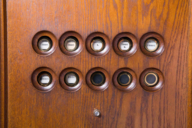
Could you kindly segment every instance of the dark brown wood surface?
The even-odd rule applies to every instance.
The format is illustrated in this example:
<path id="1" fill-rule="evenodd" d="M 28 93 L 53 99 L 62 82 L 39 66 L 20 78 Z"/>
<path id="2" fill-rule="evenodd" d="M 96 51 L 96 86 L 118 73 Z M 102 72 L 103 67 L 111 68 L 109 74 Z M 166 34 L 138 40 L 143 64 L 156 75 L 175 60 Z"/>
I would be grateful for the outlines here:
<path id="1" fill-rule="evenodd" d="M 98 128 L 122 128 L 126 127 L 141 128 L 183 128 L 192 126 L 188 120 L 191 116 L 190 104 L 191 100 L 187 99 L 191 92 L 187 89 L 191 84 L 191 80 L 188 81 L 188 73 L 190 77 L 190 59 L 188 47 L 191 46 L 188 39 L 189 17 L 189 0 L 59 0 L 55 1 L 51 0 L 5 0 L 0 2 L 1 7 L 1 34 L 1 94 L 1 126 L 19 128 L 38 128 L 42 127 L 51 128 L 56 127 L 77 128 L 75 127 L 89 128 L 93 127 Z M 83 37 L 84 43 L 89 34 L 96 32 L 101 32 L 106 34 L 110 40 L 110 49 L 109 53 L 102 57 L 94 56 L 88 52 L 84 46 L 82 52 L 76 56 L 71 57 L 64 54 L 58 46 L 53 54 L 46 56 L 42 56 L 33 51 L 32 42 L 33 37 L 38 31 L 47 30 L 53 33 L 59 39 L 64 32 L 71 31 L 75 31 Z M 157 57 L 149 57 L 143 54 L 139 47 L 136 53 L 129 58 L 121 57 L 115 53 L 112 47 L 112 42 L 114 37 L 121 32 L 130 32 L 137 38 L 138 44 L 141 36 L 149 32 L 155 32 L 160 34 L 165 40 L 165 49 L 162 55 Z M 40 92 L 33 86 L 31 79 L 32 72 L 39 67 L 49 67 L 56 73 L 57 77 L 55 88 L 51 91 L 46 93 Z M 156 92 L 147 92 L 139 85 L 139 75 L 146 69 L 151 67 L 159 69 L 164 74 L 164 85 L 162 89 Z M 81 89 L 76 92 L 68 92 L 61 87 L 59 83 L 59 75 L 64 68 L 73 67 L 82 72 L 84 80 Z M 110 77 L 108 89 L 102 92 L 95 92 L 86 85 L 85 78 L 87 72 L 93 67 L 102 67 L 108 72 Z M 131 69 L 136 73 L 137 79 L 137 84 L 135 89 L 128 93 L 119 90 L 112 84 L 112 77 L 117 69 L 127 67 Z M 96 117 L 92 114 L 94 109 L 99 109 L 101 113 L 101 117 Z"/>

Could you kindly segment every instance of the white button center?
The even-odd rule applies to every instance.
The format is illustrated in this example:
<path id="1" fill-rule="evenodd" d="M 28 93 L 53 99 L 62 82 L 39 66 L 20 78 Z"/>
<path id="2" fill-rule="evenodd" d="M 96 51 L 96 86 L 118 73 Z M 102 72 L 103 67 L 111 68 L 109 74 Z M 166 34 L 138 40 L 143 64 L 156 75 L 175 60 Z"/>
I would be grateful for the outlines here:
<path id="1" fill-rule="evenodd" d="M 67 75 L 66 78 L 66 83 L 71 84 L 75 84 L 77 81 L 78 80 L 76 75 L 73 73 L 71 73 Z"/>
<path id="2" fill-rule="evenodd" d="M 157 41 L 158 40 L 152 39 L 148 39 L 145 44 L 145 48 L 149 51 L 152 52 L 156 51 L 159 45 Z"/>
<path id="3" fill-rule="evenodd" d="M 100 39 L 95 39 L 94 41 L 93 39 L 91 46 L 92 44 L 92 49 L 95 51 L 101 51 L 102 50 L 104 46 L 104 42 Z"/>
<path id="4" fill-rule="evenodd" d="M 42 75 L 40 78 L 40 82 L 39 80 L 40 84 L 41 84 L 45 85 L 50 83 L 51 79 L 49 75 Z"/>
<path id="5" fill-rule="evenodd" d="M 66 40 L 65 43 L 65 47 L 68 51 L 72 51 L 76 50 L 76 49 L 78 45 L 76 40 L 72 38 L 70 38 Z"/>
<path id="6" fill-rule="evenodd" d="M 43 51 L 48 51 L 50 49 L 51 45 L 51 43 L 49 39 L 41 39 L 38 44 L 39 49 Z"/>
<path id="7" fill-rule="evenodd" d="M 128 51 L 129 50 L 131 46 L 131 42 L 129 40 L 125 39 L 124 39 L 119 42 L 120 44 L 119 45 L 119 49 L 122 51 Z"/>

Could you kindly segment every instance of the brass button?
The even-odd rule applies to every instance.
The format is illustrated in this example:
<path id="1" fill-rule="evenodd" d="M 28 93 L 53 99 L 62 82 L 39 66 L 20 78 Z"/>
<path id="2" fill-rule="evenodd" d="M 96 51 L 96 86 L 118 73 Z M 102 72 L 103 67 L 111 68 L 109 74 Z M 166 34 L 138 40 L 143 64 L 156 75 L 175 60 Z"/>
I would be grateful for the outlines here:
<path id="1" fill-rule="evenodd" d="M 91 47 L 93 51 L 98 52 L 102 51 L 104 49 L 105 45 L 105 43 L 103 39 L 101 38 L 94 38 L 91 43 Z"/>
<path id="2" fill-rule="evenodd" d="M 78 47 L 79 45 L 78 40 L 72 37 L 68 38 L 67 38 L 64 43 L 65 47 L 68 51 L 75 51 Z"/>
<path id="3" fill-rule="evenodd" d="M 118 83 L 122 86 L 126 86 L 130 84 L 132 80 L 132 79 L 131 75 L 127 72 L 123 72 L 119 74 L 117 80 L 118 78 Z"/>
<path id="4" fill-rule="evenodd" d="M 132 46 L 132 44 L 131 40 L 124 38 L 126 39 L 121 39 L 118 44 L 118 47 L 120 51 L 126 52 L 130 50 Z"/>
<path id="5" fill-rule="evenodd" d="M 96 86 L 100 86 L 104 84 L 105 80 L 105 75 L 101 72 L 96 72 L 91 75 L 91 80 L 92 84 Z"/>
<path id="6" fill-rule="evenodd" d="M 150 86 L 154 86 L 158 83 L 158 79 L 159 79 L 157 74 L 155 73 L 148 73 L 145 75 L 145 79 L 144 77 L 146 85 L 152 87 Z"/>
<path id="7" fill-rule="evenodd" d="M 67 73 L 65 76 L 65 83 L 69 86 L 74 86 L 78 84 L 79 80 L 79 79 L 78 75 L 74 72 L 69 72 L 71 73 Z"/>
<path id="8" fill-rule="evenodd" d="M 41 37 L 38 42 L 38 47 L 41 51 L 45 52 L 50 50 L 52 46 L 52 42 L 50 38 L 48 37 Z"/>
<path id="9" fill-rule="evenodd" d="M 38 83 L 42 86 L 50 86 L 48 85 L 52 82 L 52 78 L 51 75 L 47 72 L 43 72 L 39 74 L 37 80 L 38 78 Z"/>
<path id="10" fill-rule="evenodd" d="M 150 52 L 153 52 L 157 50 L 159 46 L 159 42 L 155 39 L 154 38 L 150 38 L 146 40 L 145 45 L 145 49 Z"/>

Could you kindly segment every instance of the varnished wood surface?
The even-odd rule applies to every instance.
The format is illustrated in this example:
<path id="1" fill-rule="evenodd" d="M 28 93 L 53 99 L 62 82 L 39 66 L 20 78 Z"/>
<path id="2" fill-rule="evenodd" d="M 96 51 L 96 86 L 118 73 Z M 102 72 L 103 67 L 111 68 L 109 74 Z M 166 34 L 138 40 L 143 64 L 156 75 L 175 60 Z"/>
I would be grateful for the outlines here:
<path id="1" fill-rule="evenodd" d="M 188 126 L 189 128 L 192 127 L 192 78 L 191 80 L 192 76 L 192 49 L 191 51 L 192 47 L 192 7 L 191 9 L 192 5 L 192 0 L 190 0 L 189 3 L 189 8 L 190 6 L 189 11 L 190 11 L 189 20 L 189 25 L 188 34 L 189 38 L 188 36 L 189 41 L 188 54 L 188 86 L 189 84 L 188 89 Z"/>
<path id="2" fill-rule="evenodd" d="M 70 128 L 83 127 L 88 128 L 92 127 L 101 128 L 111 128 L 115 127 L 122 128 L 126 127 L 141 128 L 184 128 L 191 125 L 187 122 L 189 109 L 188 100 L 188 87 L 190 80 L 188 82 L 188 54 L 189 0 L 183 0 L 99 0 L 95 1 L 85 0 L 59 0 L 56 2 L 52 0 L 16 0 L 6 0 L 7 22 L 6 46 L 1 42 L 1 50 L 5 48 L 5 58 L 1 59 L 1 65 L 7 72 L 1 71 L 7 78 L 0 77 L 4 80 L 2 88 L 6 87 L 6 95 L 0 99 L 7 99 L 6 107 L 7 111 L 5 110 L 7 117 L 5 121 L 7 127 L 14 127 L 18 128 L 25 127 L 63 127 Z M 94 56 L 87 52 L 85 46 L 81 53 L 74 57 L 70 57 L 62 53 L 58 46 L 54 53 L 46 57 L 38 55 L 32 48 L 32 38 L 40 30 L 48 30 L 55 34 L 58 40 L 62 34 L 68 31 L 75 31 L 79 33 L 85 41 L 87 36 L 92 33 L 98 31 L 104 33 L 109 37 L 111 45 L 113 38 L 118 34 L 122 32 L 130 32 L 136 36 L 138 43 L 143 34 L 150 32 L 156 32 L 163 36 L 165 41 L 165 49 L 162 55 L 157 57 L 151 58 L 143 54 L 139 48 L 131 58 L 124 58 L 117 55 L 111 46 L 109 53 L 101 57 Z M 57 74 L 57 82 L 55 87 L 51 92 L 45 93 L 39 92 L 32 84 L 31 79 L 31 75 L 35 69 L 43 66 L 51 68 Z M 161 70 L 165 78 L 165 83 L 162 89 L 156 92 L 147 92 L 143 90 L 139 83 L 139 75 L 148 67 L 153 67 Z M 137 74 L 137 86 L 132 92 L 128 93 L 123 92 L 114 87 L 112 80 L 112 76 L 116 70 L 125 67 L 131 68 Z M 58 80 L 60 72 L 64 69 L 70 67 L 74 67 L 81 71 L 84 77 L 82 88 L 76 92 L 68 92 L 61 87 Z M 102 92 L 96 92 L 92 90 L 86 85 L 85 78 L 87 72 L 93 67 L 102 67 L 108 71 L 110 78 L 108 89 Z M 94 108 L 101 110 L 101 118 L 93 117 L 93 112 Z M 4 52 L 1 51 L 1 57 L 4 56 Z M 1 32 L 4 32 L 3 28 L 1 26 Z M 3 40 L 1 33 L 1 41 Z M 1 18 L 3 17 L 1 12 Z"/>
<path id="3" fill-rule="evenodd" d="M 7 51 L 5 47 L 6 46 L 5 42 L 6 44 L 6 34 L 7 34 L 5 30 L 6 28 L 6 16 L 5 5 L 5 1 L 1 0 L 0 3 L 0 127 L 6 127 L 6 123 L 7 119 L 6 121 L 7 115 L 6 117 L 7 107 L 5 103 L 6 101 L 5 94 L 6 96 L 5 89 L 5 79 L 6 81 L 5 73 L 6 75 L 5 70 L 5 66 L 6 68 L 5 64 L 6 58 L 5 60 L 6 51 Z"/>

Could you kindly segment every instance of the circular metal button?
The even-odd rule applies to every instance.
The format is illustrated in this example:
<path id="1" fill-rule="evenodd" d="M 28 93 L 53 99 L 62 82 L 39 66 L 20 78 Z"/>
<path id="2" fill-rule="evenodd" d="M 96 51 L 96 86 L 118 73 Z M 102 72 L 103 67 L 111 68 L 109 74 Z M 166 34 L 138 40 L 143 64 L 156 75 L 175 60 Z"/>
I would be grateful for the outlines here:
<path id="1" fill-rule="evenodd" d="M 92 74 L 91 77 L 91 81 L 93 85 L 98 86 L 102 86 L 100 85 L 104 84 L 105 80 L 105 77 L 103 73 L 101 72 L 96 72 Z"/>
<path id="2" fill-rule="evenodd" d="M 52 46 L 52 42 L 50 38 L 48 37 L 41 37 L 38 42 L 38 47 L 41 51 L 45 52 L 50 50 Z"/>
<path id="3" fill-rule="evenodd" d="M 54 34 L 48 31 L 41 31 L 37 33 L 36 33 L 33 38 L 32 40 L 32 44 L 33 48 L 35 51 L 37 53 L 41 55 L 45 55 L 46 56 L 51 54 L 56 50 L 58 43 L 57 39 Z"/>
<path id="4" fill-rule="evenodd" d="M 67 38 L 64 43 L 65 47 L 68 51 L 74 51 L 78 48 L 79 42 L 78 44 L 78 40 L 73 37 L 69 37 L 71 38 Z"/>
<path id="5" fill-rule="evenodd" d="M 65 83 L 69 86 L 73 86 L 77 85 L 78 81 L 79 83 L 79 78 L 77 74 L 73 72 L 69 72 L 71 73 L 67 73 L 65 76 Z"/>
<path id="6" fill-rule="evenodd" d="M 164 78 L 163 74 L 159 69 L 153 68 L 149 68 L 147 69 L 146 69 L 141 73 L 140 78 L 140 84 L 141 86 L 144 90 L 152 92 L 160 90 L 163 87 L 164 83 Z"/>
<path id="7" fill-rule="evenodd" d="M 132 44 L 131 40 L 127 39 L 121 39 L 118 44 L 118 47 L 120 51 L 126 52 L 130 50 L 132 46 Z"/>
<path id="8" fill-rule="evenodd" d="M 144 77 L 146 85 L 149 86 L 155 86 L 158 82 L 158 77 L 156 73 L 148 73 L 147 75 L 146 73 L 145 79 Z"/>
<path id="9" fill-rule="evenodd" d="M 152 38 L 150 38 L 146 40 L 145 45 L 146 50 L 150 52 L 153 52 L 157 50 L 159 46 L 159 44 L 157 40 Z"/>
<path id="10" fill-rule="evenodd" d="M 91 45 L 92 50 L 96 52 L 99 52 L 103 50 L 105 46 L 105 43 L 103 39 L 99 38 L 96 38 L 92 40 Z"/>
<path id="11" fill-rule="evenodd" d="M 122 68 L 118 69 L 113 75 L 113 78 L 112 78 L 114 86 L 118 89 L 122 91 L 129 92 L 133 90 L 136 86 L 136 84 L 137 78 L 135 73 L 132 69 L 126 68 Z"/>
<path id="12" fill-rule="evenodd" d="M 126 72 L 123 72 L 119 74 L 117 80 L 118 78 L 118 83 L 122 86 L 126 86 L 130 84 L 132 80 L 132 78 L 130 74 Z"/>
<path id="13" fill-rule="evenodd" d="M 59 42 L 59 44 L 61 51 L 65 54 L 69 56 L 74 56 L 78 54 L 82 51 L 84 44 L 84 42 L 81 36 L 81 35 L 76 32 L 72 31 L 69 31 L 65 33 L 60 37 Z"/>
<path id="14" fill-rule="evenodd" d="M 109 85 L 109 76 L 108 72 L 104 69 L 100 67 L 96 67 L 91 69 L 87 72 L 86 78 L 86 82 L 89 87 L 94 90 L 99 91 L 103 91 L 107 89 Z"/>
<path id="15" fill-rule="evenodd" d="M 48 85 L 52 82 L 52 78 L 51 75 L 47 72 L 43 72 L 39 74 L 37 79 L 38 83 L 42 86 L 50 86 Z"/>
<path id="16" fill-rule="evenodd" d="M 103 33 L 99 32 L 97 32 L 90 34 L 86 39 L 86 48 L 89 53 L 96 56 L 102 56 L 106 55 L 109 51 L 110 47 L 110 41 L 108 37 L 108 36 Z"/>
<path id="17" fill-rule="evenodd" d="M 81 72 L 77 69 L 73 68 L 68 68 L 64 69 L 60 74 L 59 79 L 60 84 L 65 90 L 73 92 L 77 91 L 81 88 L 83 80 L 83 76 Z"/>
<path id="18" fill-rule="evenodd" d="M 138 45 L 136 37 L 132 34 L 127 32 L 121 32 L 123 33 L 119 33 L 118 36 L 117 34 L 113 40 L 113 48 L 116 53 L 117 54 L 123 57 L 130 57 L 137 51 L 137 47 Z"/>
<path id="19" fill-rule="evenodd" d="M 48 92 L 52 90 L 55 86 L 56 80 L 56 74 L 50 69 L 46 67 L 41 67 L 37 68 L 32 74 L 32 77 L 31 77 L 33 85 L 34 85 L 34 87 L 40 91 L 44 92 Z"/>
<path id="20" fill-rule="evenodd" d="M 150 32 L 145 34 L 141 37 L 140 42 L 140 47 L 142 52 L 146 55 L 150 57 L 154 57 L 158 56 L 162 54 L 165 48 L 165 42 L 163 38 L 160 34 L 154 32 Z"/>

